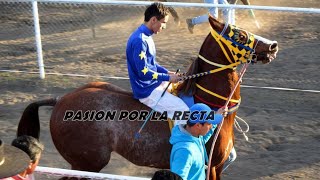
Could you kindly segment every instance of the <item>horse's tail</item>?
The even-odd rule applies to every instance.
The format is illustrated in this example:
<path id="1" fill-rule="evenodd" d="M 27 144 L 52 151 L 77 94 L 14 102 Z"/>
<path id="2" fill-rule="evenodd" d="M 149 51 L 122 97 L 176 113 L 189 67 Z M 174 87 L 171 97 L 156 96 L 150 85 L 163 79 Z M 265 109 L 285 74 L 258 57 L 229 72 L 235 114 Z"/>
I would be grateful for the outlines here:
<path id="1" fill-rule="evenodd" d="M 35 102 L 32 103 L 27 106 L 22 115 L 19 123 L 17 132 L 17 136 L 26 135 L 32 136 L 33 137 L 39 139 L 40 131 L 40 125 L 38 111 L 40 106 L 55 106 L 58 100 L 58 98 L 52 98 L 48 99 Z"/>

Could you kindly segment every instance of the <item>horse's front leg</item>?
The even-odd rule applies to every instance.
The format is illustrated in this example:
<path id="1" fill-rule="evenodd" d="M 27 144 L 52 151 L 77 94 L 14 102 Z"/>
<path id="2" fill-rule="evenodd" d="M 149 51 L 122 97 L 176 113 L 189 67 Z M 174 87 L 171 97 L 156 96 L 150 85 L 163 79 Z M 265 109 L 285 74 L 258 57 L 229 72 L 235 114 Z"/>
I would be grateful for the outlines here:
<path id="1" fill-rule="evenodd" d="M 217 168 L 215 168 L 216 170 L 215 169 L 215 174 L 216 180 L 220 180 L 221 178 L 222 173 L 223 169 L 223 165 Z"/>
<path id="2" fill-rule="evenodd" d="M 180 19 L 178 14 L 174 8 L 170 7 L 169 6 L 169 10 L 171 14 L 174 18 L 175 23 L 179 26 L 180 24 Z"/>
<path id="3" fill-rule="evenodd" d="M 210 171 L 209 180 L 216 180 L 216 168 L 214 167 L 212 167 Z"/>

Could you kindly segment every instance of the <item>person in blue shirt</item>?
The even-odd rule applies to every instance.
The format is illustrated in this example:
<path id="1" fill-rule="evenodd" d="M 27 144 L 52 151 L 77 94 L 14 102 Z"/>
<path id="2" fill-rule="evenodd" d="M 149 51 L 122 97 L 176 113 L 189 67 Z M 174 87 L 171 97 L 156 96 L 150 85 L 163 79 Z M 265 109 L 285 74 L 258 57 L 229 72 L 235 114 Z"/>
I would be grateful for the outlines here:
<path id="1" fill-rule="evenodd" d="M 33 172 L 34 172 L 39 162 L 41 155 L 42 152 L 44 148 L 43 144 L 39 142 L 39 140 L 33 137 L 25 135 L 22 135 L 13 140 L 11 145 L 25 153 L 29 157 L 28 160 L 27 166 L 25 166 L 25 169 L 20 169 L 18 173 L 17 173 L 12 176 L 1 179 L 0 180 L 35 180 L 34 176 Z M 6 159 L 8 160 L 14 163 L 16 163 L 10 168 L 14 169 L 16 164 L 19 164 L 17 160 L 13 159 Z M 0 168 L 0 179 L 1 177 L 1 166 Z"/>
<path id="2" fill-rule="evenodd" d="M 156 111 L 161 112 L 167 111 L 168 118 L 172 118 L 175 111 L 188 111 L 188 106 L 179 98 L 167 92 L 161 97 L 162 92 L 165 90 L 169 82 L 175 83 L 182 79 L 176 74 L 168 70 L 164 67 L 158 64 L 156 60 L 156 50 L 152 35 L 160 33 L 164 29 L 166 28 L 166 24 L 169 19 L 169 9 L 159 2 L 149 5 L 144 14 L 144 23 L 137 28 L 131 35 L 128 40 L 126 49 L 127 65 L 130 82 L 134 98 L 137 99 L 144 104 L 152 108 Z"/>
<path id="3" fill-rule="evenodd" d="M 198 103 L 191 106 L 190 111 L 190 115 L 186 125 L 179 125 L 174 127 L 170 138 L 170 142 L 173 146 L 172 147 L 170 158 L 170 170 L 175 173 L 182 177 L 183 180 L 204 180 L 206 177 L 205 170 L 207 161 L 208 163 L 208 158 L 205 146 L 206 142 L 209 140 L 218 124 L 221 122 L 227 111 L 227 108 L 221 108 L 215 113 L 206 105 L 202 103 Z M 211 115 L 214 113 L 214 116 Z"/>

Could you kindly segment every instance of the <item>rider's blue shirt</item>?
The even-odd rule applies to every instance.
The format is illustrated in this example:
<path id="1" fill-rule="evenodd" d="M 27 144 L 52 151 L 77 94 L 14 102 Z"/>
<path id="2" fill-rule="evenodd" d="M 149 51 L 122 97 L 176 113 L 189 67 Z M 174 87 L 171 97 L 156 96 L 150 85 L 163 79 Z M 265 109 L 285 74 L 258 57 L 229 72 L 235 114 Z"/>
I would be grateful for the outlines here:
<path id="1" fill-rule="evenodd" d="M 128 72 L 129 74 L 130 82 L 134 97 L 134 98 L 139 99 L 145 98 L 149 96 L 153 90 L 159 86 L 163 81 L 169 81 L 169 77 L 167 69 L 159 65 L 156 61 L 156 51 L 154 42 L 152 38 L 153 32 L 143 24 L 135 30 L 131 35 L 127 43 L 126 51 Z"/>

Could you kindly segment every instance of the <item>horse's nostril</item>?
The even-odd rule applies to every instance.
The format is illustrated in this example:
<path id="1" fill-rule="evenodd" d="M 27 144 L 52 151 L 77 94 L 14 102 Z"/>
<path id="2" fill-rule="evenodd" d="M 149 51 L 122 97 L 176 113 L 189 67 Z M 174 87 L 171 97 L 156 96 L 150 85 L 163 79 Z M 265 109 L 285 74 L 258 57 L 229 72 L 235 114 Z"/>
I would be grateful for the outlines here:
<path id="1" fill-rule="evenodd" d="M 270 51 L 276 50 L 278 46 L 278 44 L 279 43 L 275 42 L 271 45 L 270 46 Z"/>

